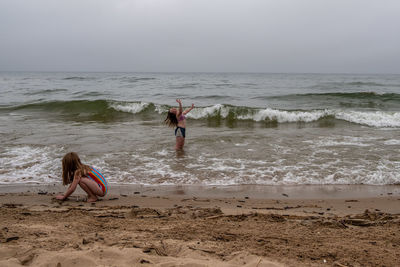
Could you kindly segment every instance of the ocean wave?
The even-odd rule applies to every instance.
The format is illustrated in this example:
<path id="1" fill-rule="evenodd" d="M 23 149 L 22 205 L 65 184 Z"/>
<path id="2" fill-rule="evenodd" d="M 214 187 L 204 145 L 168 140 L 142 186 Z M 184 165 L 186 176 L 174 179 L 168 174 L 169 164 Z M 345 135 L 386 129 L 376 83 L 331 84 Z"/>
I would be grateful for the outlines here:
<path id="1" fill-rule="evenodd" d="M 224 119 L 249 120 L 257 122 L 268 121 L 274 121 L 278 123 L 313 122 L 323 119 L 332 118 L 349 122 L 359 124 L 375 127 L 400 127 L 400 112 L 385 112 L 381 111 L 371 112 L 367 112 L 343 110 L 328 110 L 296 111 L 290 111 L 267 108 L 265 109 L 260 109 L 230 106 L 218 104 L 213 106 L 201 108 L 197 108 L 187 115 L 188 118 L 199 119 L 214 117 L 219 117 Z"/>
<path id="2" fill-rule="evenodd" d="M 313 88 L 328 88 L 332 89 L 339 88 L 352 88 L 357 87 L 355 88 L 366 87 L 400 87 L 400 84 L 381 83 L 377 82 L 357 81 L 354 81 L 350 82 L 328 82 L 314 85 Z"/>
<path id="3" fill-rule="evenodd" d="M 400 112 L 388 111 L 361 111 L 344 109 L 298 110 L 285 110 L 269 108 L 260 108 L 236 106 L 220 104 L 203 107 L 196 107 L 188 114 L 186 118 L 196 120 L 221 121 L 225 120 L 232 123 L 242 121 L 251 121 L 257 123 L 308 123 L 329 120 L 339 120 L 357 124 L 380 128 L 400 128 Z M 110 121 L 125 118 L 129 118 L 129 114 L 135 116 L 139 116 L 146 115 L 142 118 L 157 120 L 162 120 L 165 115 L 171 106 L 140 101 L 132 101 L 88 100 L 77 100 L 75 101 L 56 101 L 32 103 L 10 107 L 0 107 L 0 111 L 32 110 L 46 112 L 51 116 L 57 113 L 67 116 L 72 119 L 76 118 L 80 120 Z"/>
<path id="4" fill-rule="evenodd" d="M 62 88 L 58 89 L 58 88 L 56 89 L 51 89 L 39 90 L 31 92 L 24 93 L 24 95 L 38 95 L 42 94 L 46 95 L 54 93 L 63 92 L 65 92 L 69 90 L 67 89 L 60 89 Z"/>
<path id="5" fill-rule="evenodd" d="M 108 100 L 73 100 L 71 101 L 45 101 L 41 102 L 41 101 L 29 103 L 9 107 L 6 109 L 15 110 L 31 110 L 52 111 L 50 112 L 57 111 L 63 111 L 67 112 L 74 113 L 82 111 L 101 111 L 108 108 Z"/>
<path id="6" fill-rule="evenodd" d="M 93 97 L 95 97 L 107 95 L 106 93 L 99 92 L 95 91 L 91 91 L 89 92 L 76 92 L 72 95 L 74 95 L 74 98 Z"/>
<path id="7" fill-rule="evenodd" d="M 275 144 L 278 155 L 271 157 L 250 158 L 243 154 L 239 157 L 227 155 L 223 156 L 217 156 L 209 151 L 190 154 L 185 157 L 185 162 L 177 172 L 177 163 L 174 150 L 161 145 L 155 150 L 140 150 L 135 147 L 133 151 L 113 151 L 105 154 L 89 156 L 82 152 L 82 160 L 88 165 L 101 168 L 102 172 L 110 183 L 124 183 L 153 185 L 168 184 L 234 185 L 241 184 L 277 185 L 282 184 L 290 185 L 313 184 L 369 184 L 374 185 L 399 184 L 400 163 L 390 156 L 395 154 L 394 150 L 386 157 L 380 157 L 376 160 L 356 157 L 360 161 L 349 162 L 347 158 L 337 157 L 331 158 L 331 153 L 347 151 L 335 148 L 343 146 L 354 146 L 354 149 L 360 149 L 360 145 L 376 147 L 383 143 L 382 139 L 377 143 L 368 143 L 369 139 L 348 136 L 343 139 L 335 137 L 307 140 L 300 146 L 311 151 L 307 157 L 300 157 L 296 160 L 285 160 L 287 154 L 297 154 L 297 148 L 281 144 Z M 61 183 L 61 165 L 60 160 L 67 150 L 59 145 L 8 145 L 0 153 L 0 165 L 3 169 L 0 173 L 0 184 L 31 183 Z M 244 143 L 230 143 L 243 153 L 252 142 L 248 140 Z M 265 151 L 265 147 L 261 146 L 257 149 Z M 382 148 L 381 152 L 386 152 L 386 148 Z M 362 151 L 369 151 L 368 147 Z"/>
<path id="8" fill-rule="evenodd" d="M 203 99 L 208 100 L 208 99 L 216 101 L 214 100 L 222 100 L 222 99 L 226 101 L 227 100 L 235 99 L 236 98 L 232 96 L 222 95 L 201 95 L 193 97 L 195 99 Z"/>
<path id="9" fill-rule="evenodd" d="M 197 83 L 185 83 L 181 84 L 175 85 L 170 85 L 169 88 L 174 89 L 182 89 L 195 88 L 199 86 L 201 84 Z"/>
<path id="10" fill-rule="evenodd" d="M 352 123 L 370 126 L 380 128 L 392 127 L 396 128 L 400 127 L 400 112 L 387 112 L 379 111 L 373 112 L 345 110 L 329 110 L 293 111 L 280 110 L 271 108 L 261 109 L 242 107 L 238 107 L 218 104 L 213 106 L 201 108 L 197 108 L 187 115 L 188 118 L 199 119 L 211 118 L 213 117 L 232 120 L 248 120 L 258 122 L 268 121 L 266 122 L 289 123 L 304 122 L 306 123 L 313 122 L 325 119 L 334 119 L 346 121 Z"/>
<path id="11" fill-rule="evenodd" d="M 128 76 L 124 76 L 120 77 L 112 77 L 108 78 L 108 80 L 117 81 L 128 83 L 134 83 L 142 81 L 146 81 L 157 80 L 157 78 L 153 77 L 146 77 Z"/>
<path id="12" fill-rule="evenodd" d="M 156 80 L 156 78 L 150 77 L 131 77 L 129 78 L 125 78 L 120 80 L 123 82 L 134 83 L 142 81 L 147 81 Z"/>
<path id="13" fill-rule="evenodd" d="M 215 105 L 207 107 L 200 108 L 196 108 L 187 115 L 188 118 L 199 119 L 203 119 L 207 118 L 218 117 L 223 119 L 238 120 L 249 120 L 257 122 L 266 121 L 275 121 L 279 123 L 292 122 L 310 122 L 315 121 L 325 116 L 330 115 L 325 111 L 288 111 L 268 108 L 266 109 L 261 109 L 245 107 L 239 107 L 220 104 Z"/>
<path id="14" fill-rule="evenodd" d="M 308 99 L 312 98 L 314 100 L 319 99 L 321 100 L 334 98 L 335 100 L 346 99 L 360 100 L 383 101 L 400 101 L 400 94 L 394 93 L 389 93 L 367 92 L 335 92 L 333 93 L 313 93 L 297 94 L 293 94 L 274 96 L 263 96 L 253 97 L 253 99 L 259 99 L 266 100 L 270 99 L 287 100 L 298 100 L 304 98 Z"/>
<path id="15" fill-rule="evenodd" d="M 62 151 L 62 148 L 41 146 L 19 146 L 15 147 L 7 147 L 0 155 L 0 163 L 3 169 L 3 170 L 0 174 L 0 184 L 15 183 L 47 183 L 54 182 L 59 176 L 59 156 Z"/>
<path id="16" fill-rule="evenodd" d="M 44 102 L 40 101 L 36 102 L 19 105 L 3 107 L 0 107 L 0 112 L 5 112 L 9 113 L 16 112 L 27 112 L 30 114 L 33 112 L 37 112 L 37 116 L 48 118 L 81 122 L 100 122 L 105 123 L 119 120 L 126 115 L 121 112 L 119 112 L 109 106 L 109 101 L 105 100 L 74 100 L 70 101 L 48 101 Z"/>
<path id="17" fill-rule="evenodd" d="M 380 111 L 372 112 L 347 111 L 336 111 L 335 114 L 335 118 L 346 121 L 359 124 L 364 125 L 380 128 L 384 128 L 389 127 L 396 128 L 400 127 L 400 112 L 384 112 Z"/>
<path id="18" fill-rule="evenodd" d="M 109 103 L 109 106 L 114 109 L 118 111 L 126 112 L 130 113 L 135 114 L 142 112 L 144 110 L 149 107 L 150 103 L 140 102 L 126 103 L 121 102 L 117 103 Z"/>
<path id="19" fill-rule="evenodd" d="M 239 119 L 244 120 L 253 120 L 258 122 L 267 120 L 270 121 L 277 121 L 278 123 L 295 122 L 309 122 L 316 121 L 326 116 L 331 115 L 324 111 L 303 112 L 301 111 L 284 111 L 273 109 L 267 108 L 269 109 L 260 110 L 255 115 L 250 115 L 238 116 Z"/>
<path id="20" fill-rule="evenodd" d="M 81 81 L 88 80 L 92 80 L 96 79 L 95 77 L 91 77 L 85 76 L 87 77 L 81 76 L 71 76 L 63 78 L 63 80 L 72 80 Z"/>
<path id="21" fill-rule="evenodd" d="M 353 81 L 355 82 L 339 83 L 335 83 L 338 84 L 344 84 L 356 86 L 385 86 L 385 84 L 373 82 L 367 82 L 357 81 Z"/>
<path id="22" fill-rule="evenodd" d="M 338 97 L 353 98 L 357 99 L 359 98 L 363 99 L 368 98 L 375 98 L 377 97 L 387 99 L 400 99 L 400 94 L 392 93 L 387 93 L 367 92 L 347 92 L 349 93 L 343 92 L 337 92 L 335 93 L 331 93 L 311 94 L 304 94 L 304 96 L 331 96 Z"/>

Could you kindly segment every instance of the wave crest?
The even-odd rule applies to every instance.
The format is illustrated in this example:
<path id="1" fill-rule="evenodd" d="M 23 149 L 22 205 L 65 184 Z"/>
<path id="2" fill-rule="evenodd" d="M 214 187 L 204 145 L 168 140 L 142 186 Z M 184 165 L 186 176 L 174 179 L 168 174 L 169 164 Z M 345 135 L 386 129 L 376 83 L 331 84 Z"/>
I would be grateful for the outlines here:
<path id="1" fill-rule="evenodd" d="M 217 118 L 235 120 L 248 120 L 257 122 L 268 121 L 274 121 L 278 123 L 289 123 L 304 122 L 306 123 L 313 122 L 328 118 L 333 118 L 335 119 L 368 126 L 372 127 L 385 128 L 389 127 L 396 128 L 400 128 L 400 112 L 366 111 L 336 110 L 331 110 L 327 109 L 323 110 L 299 111 L 291 111 L 268 108 L 264 109 L 260 109 L 243 107 L 238 107 L 218 104 L 213 106 L 201 108 L 197 108 L 187 115 L 188 118 L 196 119 Z"/>
<path id="2" fill-rule="evenodd" d="M 344 109 L 304 110 L 285 110 L 269 108 L 260 108 L 236 106 L 221 104 L 203 107 L 196 107 L 191 112 L 187 114 L 187 118 L 195 120 L 201 120 L 218 121 L 225 120 L 230 122 L 241 121 L 285 123 L 308 123 L 325 120 L 339 120 L 357 124 L 380 128 L 400 128 L 400 112 L 386 111 L 360 111 Z M 120 101 L 98 100 L 78 100 L 76 101 L 56 101 L 33 103 L 10 107 L 0 107 L 0 112 L 21 111 L 21 110 L 34 111 L 39 111 L 50 116 L 61 115 L 67 119 L 83 121 L 88 120 L 101 121 L 105 122 L 126 119 L 131 116 L 135 116 L 139 119 L 161 120 L 160 116 L 164 116 L 171 106 L 139 101 L 128 102 Z"/>

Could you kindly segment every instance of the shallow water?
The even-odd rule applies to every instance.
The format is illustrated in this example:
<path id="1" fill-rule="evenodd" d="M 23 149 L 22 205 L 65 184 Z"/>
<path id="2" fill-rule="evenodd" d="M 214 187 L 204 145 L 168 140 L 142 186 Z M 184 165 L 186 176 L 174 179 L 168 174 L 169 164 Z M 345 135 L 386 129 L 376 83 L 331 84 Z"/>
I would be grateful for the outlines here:
<path id="1" fill-rule="evenodd" d="M 400 75 L 274 74 L 120 73 L 0 73 L 0 183 L 49 183 L 60 181 L 62 156 L 69 151 L 77 151 L 84 162 L 98 167 L 110 182 L 141 184 L 204 184 L 208 185 L 261 184 L 395 184 L 400 182 L 400 158 L 398 154 L 400 146 Z M 165 112 L 172 106 L 176 106 L 175 98 L 182 98 L 184 106 L 195 104 L 196 108 L 188 114 L 186 144 L 184 153 L 175 153 L 173 130 L 164 125 Z"/>

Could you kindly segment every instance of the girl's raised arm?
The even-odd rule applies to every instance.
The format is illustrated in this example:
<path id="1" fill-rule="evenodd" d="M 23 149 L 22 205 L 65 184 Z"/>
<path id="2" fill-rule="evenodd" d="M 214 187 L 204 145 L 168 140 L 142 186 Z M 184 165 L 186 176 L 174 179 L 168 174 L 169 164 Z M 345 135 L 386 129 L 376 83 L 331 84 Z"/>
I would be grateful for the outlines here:
<path id="1" fill-rule="evenodd" d="M 183 114 L 185 115 L 191 111 L 194 107 L 194 104 L 192 104 L 192 106 L 184 111 Z"/>
<path id="2" fill-rule="evenodd" d="M 179 108 L 176 115 L 177 115 L 178 118 L 182 113 L 183 112 L 182 101 L 180 99 L 176 99 L 176 101 L 179 105 Z"/>

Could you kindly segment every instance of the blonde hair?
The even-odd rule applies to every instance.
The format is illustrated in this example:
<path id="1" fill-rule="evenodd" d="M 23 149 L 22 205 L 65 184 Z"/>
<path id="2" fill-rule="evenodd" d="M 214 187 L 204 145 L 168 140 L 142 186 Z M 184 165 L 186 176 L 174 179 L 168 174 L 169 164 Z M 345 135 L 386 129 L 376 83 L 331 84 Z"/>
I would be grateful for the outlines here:
<path id="1" fill-rule="evenodd" d="M 75 174 L 79 174 L 82 176 L 86 176 L 88 172 L 89 170 L 90 172 L 90 167 L 81 163 L 81 161 L 77 153 L 73 152 L 69 152 L 63 157 L 62 162 L 62 173 L 63 185 L 66 185 L 72 183 Z"/>

